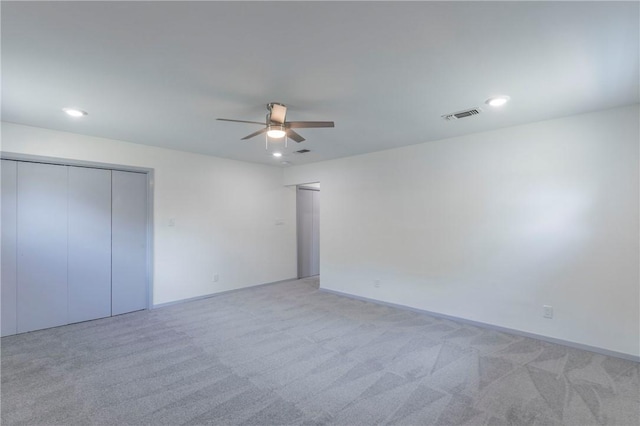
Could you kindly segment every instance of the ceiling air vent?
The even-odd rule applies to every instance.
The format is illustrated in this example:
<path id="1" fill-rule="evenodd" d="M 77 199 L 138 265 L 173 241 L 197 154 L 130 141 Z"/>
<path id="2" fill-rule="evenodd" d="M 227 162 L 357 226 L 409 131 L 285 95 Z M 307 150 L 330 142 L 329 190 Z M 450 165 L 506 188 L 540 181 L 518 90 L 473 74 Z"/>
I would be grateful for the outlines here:
<path id="1" fill-rule="evenodd" d="M 483 111 L 479 108 L 475 108 L 466 110 L 443 115 L 442 118 L 449 121 L 472 116 L 480 114 Z"/>
<path id="2" fill-rule="evenodd" d="M 302 154 L 310 152 L 310 150 L 308 149 L 302 149 L 294 152 L 297 154 Z"/>

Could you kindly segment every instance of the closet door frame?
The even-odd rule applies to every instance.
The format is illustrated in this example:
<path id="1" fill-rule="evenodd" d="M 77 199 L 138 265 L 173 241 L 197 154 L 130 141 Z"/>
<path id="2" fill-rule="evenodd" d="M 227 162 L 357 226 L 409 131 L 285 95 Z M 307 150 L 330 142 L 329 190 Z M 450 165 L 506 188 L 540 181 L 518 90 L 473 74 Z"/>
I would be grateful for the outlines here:
<path id="1" fill-rule="evenodd" d="M 28 162 L 32 162 L 66 166 L 86 167 L 91 168 L 143 173 L 146 174 L 146 186 L 147 218 L 146 229 L 147 227 L 146 266 L 146 280 L 147 294 L 146 309 L 149 310 L 153 309 L 153 284 L 154 280 L 153 271 L 153 231 L 154 227 L 153 222 L 153 210 L 154 168 L 135 167 L 117 164 L 96 162 L 81 160 L 16 153 L 4 152 L 0 152 L 0 159 Z"/>

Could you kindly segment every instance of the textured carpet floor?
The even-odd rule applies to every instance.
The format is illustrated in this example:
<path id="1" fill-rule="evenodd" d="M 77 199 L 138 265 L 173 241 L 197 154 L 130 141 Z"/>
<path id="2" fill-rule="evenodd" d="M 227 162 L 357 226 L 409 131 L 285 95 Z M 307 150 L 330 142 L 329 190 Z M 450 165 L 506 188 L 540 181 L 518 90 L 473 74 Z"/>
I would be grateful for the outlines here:
<path id="1" fill-rule="evenodd" d="M 201 424 L 230 425 L 364 425 L 385 424 L 414 425 L 474 424 L 483 425 L 640 425 L 639 364 L 628 361 L 507 334 L 317 291 L 317 280 L 309 279 L 254 288 L 168 307 L 2 338 L 2 424 L 119 425 Z"/>

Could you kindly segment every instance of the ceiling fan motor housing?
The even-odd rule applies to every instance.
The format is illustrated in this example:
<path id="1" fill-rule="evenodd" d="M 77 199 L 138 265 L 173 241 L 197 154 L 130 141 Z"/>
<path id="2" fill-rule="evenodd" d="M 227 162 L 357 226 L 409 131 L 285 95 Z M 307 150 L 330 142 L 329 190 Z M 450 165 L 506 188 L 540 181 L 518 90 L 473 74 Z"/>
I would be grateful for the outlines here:
<path id="1" fill-rule="evenodd" d="M 272 122 L 283 124 L 285 123 L 286 115 L 286 106 L 283 104 L 274 102 L 267 105 L 267 108 L 269 112 L 267 115 L 267 123 L 274 123 Z"/>

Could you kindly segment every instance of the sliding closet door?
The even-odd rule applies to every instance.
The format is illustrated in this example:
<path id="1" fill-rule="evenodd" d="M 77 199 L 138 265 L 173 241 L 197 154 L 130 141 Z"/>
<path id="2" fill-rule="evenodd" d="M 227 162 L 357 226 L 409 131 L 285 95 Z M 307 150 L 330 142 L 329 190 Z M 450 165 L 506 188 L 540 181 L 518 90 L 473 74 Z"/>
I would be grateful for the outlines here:
<path id="1" fill-rule="evenodd" d="M 112 171 L 112 315 L 115 315 L 147 308 L 146 252 L 147 238 L 147 174 L 118 171 Z"/>
<path id="2" fill-rule="evenodd" d="M 16 298 L 17 284 L 16 280 L 17 238 L 16 220 L 17 200 L 17 162 L 3 159 L 1 165 L 1 197 L 2 208 L 1 225 L 2 229 L 1 236 L 1 319 L 1 336 L 16 334 L 17 330 L 16 323 Z"/>
<path id="3" fill-rule="evenodd" d="M 17 254 L 17 332 L 24 332 L 66 324 L 67 320 L 67 167 L 56 165 L 20 162 L 17 166 Z"/>
<path id="4" fill-rule="evenodd" d="M 68 270 L 68 322 L 72 323 L 111 316 L 111 171 L 92 168 L 68 167 L 69 178 L 68 193 Z"/>

